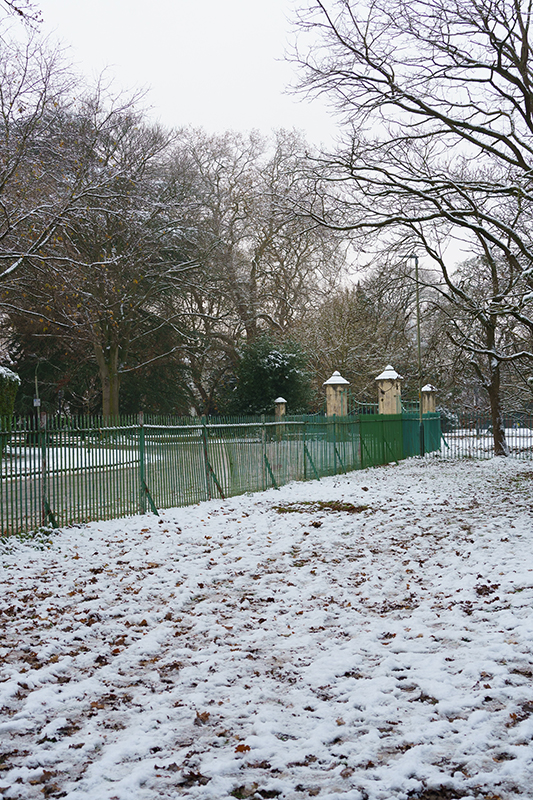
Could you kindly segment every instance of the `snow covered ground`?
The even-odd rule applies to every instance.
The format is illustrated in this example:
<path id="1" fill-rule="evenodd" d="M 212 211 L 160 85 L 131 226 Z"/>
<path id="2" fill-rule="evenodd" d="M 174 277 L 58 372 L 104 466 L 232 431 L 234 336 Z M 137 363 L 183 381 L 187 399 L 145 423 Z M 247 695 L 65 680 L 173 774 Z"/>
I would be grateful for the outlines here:
<path id="1" fill-rule="evenodd" d="M 411 461 L 223 501 L 217 500 L 153 515 L 65 529 L 24 543 L 12 539 L 1 548 L 2 580 L 0 592 L 0 796 L 21 799 L 65 797 L 74 800 L 158 800 L 165 797 L 207 800 L 322 797 L 361 800 L 533 797 L 533 474 L 531 464 L 498 459 L 478 462 Z"/>

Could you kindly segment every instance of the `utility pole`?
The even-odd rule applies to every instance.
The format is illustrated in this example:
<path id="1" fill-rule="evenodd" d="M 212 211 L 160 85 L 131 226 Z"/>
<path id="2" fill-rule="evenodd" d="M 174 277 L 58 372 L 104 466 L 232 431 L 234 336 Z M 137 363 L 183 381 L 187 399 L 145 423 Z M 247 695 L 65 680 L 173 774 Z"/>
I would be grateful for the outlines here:
<path id="1" fill-rule="evenodd" d="M 422 458 L 425 454 L 425 448 L 424 429 L 422 407 L 422 370 L 421 347 L 420 312 L 419 268 L 419 259 L 417 255 L 413 253 L 408 259 L 414 263 L 416 294 L 416 313 L 417 335 L 418 374 L 419 415 L 419 451 Z"/>

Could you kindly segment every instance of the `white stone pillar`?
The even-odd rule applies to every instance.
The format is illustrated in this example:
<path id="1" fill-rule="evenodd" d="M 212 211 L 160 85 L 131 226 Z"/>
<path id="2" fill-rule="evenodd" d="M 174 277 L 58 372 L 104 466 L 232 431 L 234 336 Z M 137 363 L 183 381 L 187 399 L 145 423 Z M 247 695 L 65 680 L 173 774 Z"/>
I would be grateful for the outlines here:
<path id="1" fill-rule="evenodd" d="M 343 417 L 347 416 L 348 411 L 347 394 L 347 387 L 350 385 L 348 381 L 342 377 L 338 371 L 335 371 L 331 377 L 323 384 L 326 388 L 326 416 L 332 416 Z"/>
<path id="2" fill-rule="evenodd" d="M 430 384 L 428 384 L 421 388 L 422 404 L 422 414 L 432 413 L 436 413 L 436 396 L 437 388 Z"/>
<path id="3" fill-rule="evenodd" d="M 394 369 L 391 365 L 388 365 L 382 373 L 376 377 L 378 388 L 378 414 L 401 414 L 401 382 L 403 379 Z"/>

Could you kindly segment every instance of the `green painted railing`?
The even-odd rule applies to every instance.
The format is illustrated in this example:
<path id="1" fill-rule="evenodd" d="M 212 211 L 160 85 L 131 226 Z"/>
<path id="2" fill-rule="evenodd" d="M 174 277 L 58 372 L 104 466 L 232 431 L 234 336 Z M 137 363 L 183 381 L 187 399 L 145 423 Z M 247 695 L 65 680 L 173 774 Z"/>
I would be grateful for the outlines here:
<path id="1" fill-rule="evenodd" d="M 159 509 L 192 504 L 215 497 L 226 497 L 280 486 L 291 481 L 308 480 L 399 460 L 417 453 L 418 418 L 405 415 L 364 414 L 342 419 L 318 417 L 287 417 L 282 419 L 223 419 L 124 417 L 114 420 L 96 418 L 6 419 L 0 422 L 2 473 L 0 500 L 0 535 L 33 530 L 45 525 L 60 526 L 100 519 L 118 518 Z M 426 452 L 440 448 L 440 416 L 428 415 L 424 422 L 426 429 Z"/>

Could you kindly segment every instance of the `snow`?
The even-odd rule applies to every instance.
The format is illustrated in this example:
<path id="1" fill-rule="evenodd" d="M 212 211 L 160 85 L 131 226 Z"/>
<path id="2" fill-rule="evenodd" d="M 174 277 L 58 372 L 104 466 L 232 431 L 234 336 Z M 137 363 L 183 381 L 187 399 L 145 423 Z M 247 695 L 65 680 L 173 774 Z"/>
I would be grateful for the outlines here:
<path id="1" fill-rule="evenodd" d="M 0 365 L 0 377 L 13 382 L 20 384 L 21 382 L 20 376 L 8 368 Z"/>
<path id="2" fill-rule="evenodd" d="M 324 386 L 333 385 L 349 385 L 349 381 L 341 376 L 339 371 L 334 371 L 331 377 L 323 383 Z"/>
<path id="3" fill-rule="evenodd" d="M 389 364 L 382 373 L 375 378 L 376 381 L 385 380 L 389 380 L 394 381 L 398 379 L 401 380 L 403 379 L 402 376 L 397 373 L 393 366 Z"/>
<path id="4" fill-rule="evenodd" d="M 10 539 L 1 546 L 0 733 L 0 794 L 5 798 L 65 797 L 74 800 L 155 800 L 180 797 L 202 800 L 279 797 L 293 800 L 313 796 L 353 800 L 403 800 L 417 798 L 497 798 L 531 797 L 533 778 L 533 615 L 533 558 L 530 539 L 533 489 L 531 465 L 516 460 L 452 461 L 415 460 L 222 501 L 216 500 L 152 515 L 38 533 L 33 540 Z"/>

